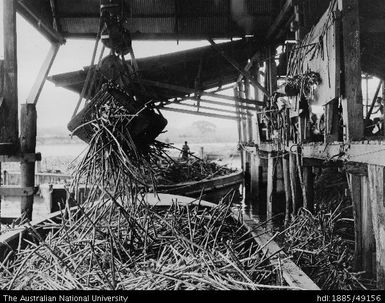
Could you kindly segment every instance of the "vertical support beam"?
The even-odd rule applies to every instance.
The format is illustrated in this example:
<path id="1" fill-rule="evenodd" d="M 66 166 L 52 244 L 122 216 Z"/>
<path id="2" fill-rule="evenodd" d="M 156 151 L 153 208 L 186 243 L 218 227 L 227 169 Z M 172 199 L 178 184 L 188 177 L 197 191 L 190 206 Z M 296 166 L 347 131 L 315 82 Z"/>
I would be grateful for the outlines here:
<path id="1" fill-rule="evenodd" d="M 279 157 L 277 159 L 276 157 L 275 165 L 276 169 L 275 170 L 275 189 L 274 189 L 276 193 L 284 193 L 284 179 L 283 166 L 282 159 L 283 158 Z"/>
<path id="2" fill-rule="evenodd" d="M 294 20 L 296 28 L 295 33 L 295 38 L 298 42 L 302 40 L 304 35 L 303 33 L 304 31 L 302 22 L 303 14 L 302 9 L 303 11 L 303 6 L 298 3 L 297 2 L 294 6 Z M 298 118 L 298 143 L 302 143 L 306 140 L 309 135 L 308 128 L 307 130 L 308 121 L 308 117 L 300 115 Z M 301 173 L 300 171 L 299 174 Z"/>
<path id="3" fill-rule="evenodd" d="M 0 185 L 1 187 L 4 183 L 4 179 L 1 177 L 3 177 L 2 172 L 2 164 L 0 161 Z M 0 196 L 0 221 L 2 217 L 2 196 Z M 0 226 L 0 235 L 2 232 L 1 228 L 2 230 L 1 223 Z"/>
<path id="4" fill-rule="evenodd" d="M 362 220 L 362 209 L 361 178 L 360 176 L 351 174 L 350 177 L 350 191 L 352 202 L 354 218 L 355 247 L 354 258 L 354 269 L 358 271 L 363 269 L 363 265 L 362 263 L 363 259 L 363 248 L 362 241 L 363 243 Z"/>
<path id="5" fill-rule="evenodd" d="M 313 212 L 314 208 L 314 176 L 313 171 L 311 166 L 303 166 L 303 180 L 305 187 L 306 194 L 307 208 L 309 211 Z"/>
<path id="6" fill-rule="evenodd" d="M 277 90 L 277 68 L 274 56 L 275 56 L 276 51 L 274 48 L 270 47 L 269 50 L 269 58 L 268 62 L 269 70 L 269 89 L 271 94 L 273 94 L 273 92 Z"/>
<path id="7" fill-rule="evenodd" d="M 0 109 L 4 99 L 4 60 L 1 60 L 0 58 Z"/>
<path id="8" fill-rule="evenodd" d="M 371 277 L 375 272 L 375 253 L 376 249 L 375 238 L 373 228 L 371 202 L 369 198 L 368 180 L 368 176 L 360 176 L 361 186 L 361 227 L 362 235 L 361 233 L 362 243 L 362 269 Z"/>
<path id="9" fill-rule="evenodd" d="M 359 0 L 339 0 L 339 7 L 342 11 L 343 42 L 344 65 L 343 69 L 344 75 L 344 90 L 342 94 L 343 117 L 345 129 L 345 141 L 348 142 L 362 139 L 364 134 L 363 113 L 363 106 L 361 82 L 361 58 L 360 35 L 359 4 Z"/>
<path id="10" fill-rule="evenodd" d="M 273 209 L 273 191 L 274 185 L 273 187 L 274 179 L 274 165 L 275 163 L 273 155 L 270 151 L 268 154 L 267 179 L 267 204 L 266 215 L 266 219 L 268 222 L 267 226 L 269 230 L 272 225 Z"/>
<path id="11" fill-rule="evenodd" d="M 377 289 L 381 290 L 385 290 L 385 188 L 384 177 L 385 175 L 383 166 L 372 165 L 368 165 L 368 181 L 370 200 L 372 208 L 372 215 L 373 229 L 375 238 L 376 246 L 376 267 Z"/>
<path id="12" fill-rule="evenodd" d="M 238 101 L 236 99 L 235 103 L 236 111 L 237 122 L 238 138 L 238 143 L 241 143 L 242 141 L 242 136 L 241 121 L 241 117 L 239 105 Z M 241 168 L 243 171 L 244 167 L 244 160 L 243 156 L 244 154 L 243 150 L 240 151 L 241 161 Z M 239 88 L 237 87 L 235 88 L 234 89 L 234 96 L 235 98 L 239 98 L 240 97 Z"/>
<path id="13" fill-rule="evenodd" d="M 295 4 L 297 5 L 294 5 L 294 21 L 296 24 L 297 29 L 295 31 L 295 38 L 298 42 L 299 41 L 303 38 L 303 27 L 301 23 L 301 15 L 300 8 L 299 4 Z"/>
<path id="14" fill-rule="evenodd" d="M 245 110 L 247 119 L 248 138 L 247 139 L 248 142 L 253 142 L 254 137 L 253 130 L 252 119 L 252 115 L 253 113 L 249 110 Z M 250 82 L 246 79 L 244 79 L 244 82 L 245 98 L 250 99 Z"/>
<path id="15" fill-rule="evenodd" d="M 325 105 L 325 137 L 325 142 L 328 143 L 334 142 L 338 141 L 339 137 L 339 132 L 340 124 L 339 126 L 338 105 L 338 99 L 336 99 L 329 102 L 329 103 Z"/>
<path id="16" fill-rule="evenodd" d="M 261 170 L 260 157 L 258 153 L 252 156 L 251 185 L 251 194 L 253 197 L 253 199 L 257 200 L 260 194 L 260 185 L 261 181 L 260 178 Z"/>
<path id="17" fill-rule="evenodd" d="M 39 98 L 39 97 L 44 85 L 49 72 L 55 59 L 60 46 L 60 44 L 51 44 L 50 50 L 49 51 L 42 65 L 38 75 L 27 99 L 27 103 L 36 104 Z"/>
<path id="18" fill-rule="evenodd" d="M 257 114 L 255 114 L 255 135 L 254 133 L 255 142 L 258 146 L 261 142 L 260 123 L 261 123 L 260 116 Z M 257 100 L 263 100 L 263 95 L 258 89 L 254 88 L 254 99 Z M 263 82 L 261 78 L 263 78 L 262 77 L 259 72 L 259 67 L 258 65 L 255 69 L 255 76 L 258 82 Z M 260 106 L 256 105 L 256 112 L 258 112 L 260 108 Z"/>
<path id="19" fill-rule="evenodd" d="M 243 115 L 242 116 L 241 122 L 242 134 L 242 142 L 246 143 L 247 142 L 248 136 L 247 131 L 248 131 L 247 127 L 247 123 L 246 119 L 243 119 Z M 244 98 L 245 96 L 245 88 L 243 83 L 241 81 L 238 85 L 238 88 L 240 96 L 238 97 Z M 240 110 L 242 114 L 244 113 L 244 110 L 240 109 L 242 110 Z"/>
<path id="20" fill-rule="evenodd" d="M 271 96 L 275 90 L 276 92 L 277 86 L 277 70 L 275 61 L 274 56 L 276 51 L 271 46 L 268 50 L 268 56 L 269 58 L 266 62 L 266 73 L 267 77 L 265 77 L 266 85 L 266 86 L 270 92 Z M 268 127 L 268 134 L 267 136 L 269 141 L 272 137 L 272 129 Z"/>
<path id="21" fill-rule="evenodd" d="M 288 225 L 290 219 L 291 199 L 291 192 L 290 179 L 289 164 L 289 160 L 288 156 L 285 155 L 282 159 L 283 175 L 284 180 L 285 196 L 285 223 L 284 221 L 285 227 Z"/>
<path id="22" fill-rule="evenodd" d="M 9 143 L 16 144 L 18 139 L 18 107 L 17 64 L 17 45 L 16 22 L 16 0 L 3 1 L 3 18 L 4 40 L 4 99 L 0 107 L 0 143 Z"/>
<path id="23" fill-rule="evenodd" d="M 21 120 L 20 127 L 21 125 L 20 136 L 20 148 L 22 153 L 35 153 L 36 141 L 36 118 L 37 120 L 36 108 L 34 104 L 22 104 L 21 109 Z M 35 163 L 23 161 L 20 165 L 21 173 L 21 187 L 34 187 L 35 179 Z M 33 201 L 34 199 L 33 195 L 25 197 L 21 197 L 21 216 L 27 219 L 32 220 Z"/>
<path id="24" fill-rule="evenodd" d="M 247 126 L 247 122 L 243 115 L 244 112 L 246 111 L 242 109 L 240 109 L 240 113 L 242 114 L 240 117 L 241 121 L 241 129 L 242 139 L 241 139 L 243 143 L 246 143 L 247 141 L 248 136 L 247 131 L 248 131 Z M 248 162 L 249 164 L 249 157 L 248 153 L 244 150 L 242 151 L 243 155 L 243 167 L 245 168 L 249 167 Z M 244 86 L 242 81 L 238 83 L 238 87 L 239 97 L 244 98 L 245 94 Z"/>
<path id="25" fill-rule="evenodd" d="M 302 156 L 300 153 L 300 148 L 297 148 L 296 157 L 296 161 L 297 167 L 298 177 L 300 188 L 302 192 L 302 196 L 303 206 L 305 209 L 308 209 L 307 197 L 307 193 L 305 184 L 303 176 L 302 157 Z"/>
<path id="26" fill-rule="evenodd" d="M 296 160 L 296 156 L 294 153 L 290 153 L 289 156 L 289 168 L 290 180 L 292 207 L 292 215 L 295 216 L 297 212 L 298 208 L 298 199 L 299 201 L 298 192 L 297 169 Z"/>
<path id="27" fill-rule="evenodd" d="M 385 110 L 384 113 L 383 112 L 381 119 L 382 117 L 382 122 L 383 136 L 385 136 Z M 384 101 L 385 99 L 385 81 L 382 81 L 382 97 Z"/>

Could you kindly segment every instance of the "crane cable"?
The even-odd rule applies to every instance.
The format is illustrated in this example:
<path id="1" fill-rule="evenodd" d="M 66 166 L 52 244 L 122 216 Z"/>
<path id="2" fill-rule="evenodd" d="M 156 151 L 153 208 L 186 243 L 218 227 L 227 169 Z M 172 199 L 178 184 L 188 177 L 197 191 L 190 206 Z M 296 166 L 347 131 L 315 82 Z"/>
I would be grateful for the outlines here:
<path id="1" fill-rule="evenodd" d="M 73 113 L 72 118 L 77 114 L 78 110 L 83 99 L 85 94 L 87 91 L 91 77 L 92 72 L 94 68 L 94 66 L 96 55 L 101 37 L 102 24 L 101 17 L 99 20 L 99 28 L 97 34 L 92 57 L 90 67 L 87 72 L 87 76 L 80 95 L 77 104 Z M 104 51 L 104 47 L 103 49 L 100 58 L 100 60 L 102 56 Z M 100 6 L 101 4 L 101 0 L 100 1 Z"/>

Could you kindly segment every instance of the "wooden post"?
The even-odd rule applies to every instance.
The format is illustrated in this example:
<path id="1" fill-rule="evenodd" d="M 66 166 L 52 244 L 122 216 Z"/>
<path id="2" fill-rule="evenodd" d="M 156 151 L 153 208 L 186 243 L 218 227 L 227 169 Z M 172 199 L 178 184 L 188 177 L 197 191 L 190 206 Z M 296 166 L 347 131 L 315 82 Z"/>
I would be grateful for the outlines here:
<path id="1" fill-rule="evenodd" d="M 296 24 L 297 27 L 295 31 L 295 38 L 298 42 L 299 41 L 303 38 L 303 27 L 301 23 L 301 13 L 300 9 L 299 4 L 295 4 L 297 5 L 294 5 L 294 20 Z"/>
<path id="2" fill-rule="evenodd" d="M 296 161 L 298 176 L 299 183 L 302 194 L 303 207 L 306 209 L 308 208 L 307 197 L 306 187 L 304 181 L 303 174 L 302 161 L 302 157 L 300 153 L 300 149 L 298 147 L 296 154 Z"/>
<path id="3" fill-rule="evenodd" d="M 376 267 L 377 289 L 381 290 L 385 290 L 385 200 L 384 177 L 385 175 L 383 166 L 373 165 L 368 165 L 368 182 L 371 207 L 372 207 L 372 215 L 373 229 L 375 238 L 376 246 Z"/>
<path id="4" fill-rule="evenodd" d="M 359 2 L 358 0 L 339 0 L 339 7 L 342 11 L 343 43 L 344 65 L 343 69 L 345 82 L 342 102 L 343 110 L 343 116 L 345 131 L 345 141 L 349 142 L 362 139 L 364 134 L 363 113 L 363 106 L 361 82 L 361 58 L 360 35 Z"/>
<path id="5" fill-rule="evenodd" d="M 0 108 L 1 110 L 1 106 L 4 100 L 4 60 L 1 60 L 0 58 Z"/>
<path id="6" fill-rule="evenodd" d="M 358 271 L 362 270 L 363 266 L 362 261 L 363 249 L 362 244 L 363 238 L 362 227 L 362 203 L 361 196 L 362 198 L 361 191 L 361 177 L 357 175 L 352 175 L 351 173 L 350 178 L 350 192 L 352 200 L 354 219 L 355 244 L 354 261 L 354 269 Z"/>
<path id="7" fill-rule="evenodd" d="M 298 3 L 294 5 L 294 11 L 295 33 L 295 38 L 299 43 L 303 38 L 304 34 L 304 30 L 302 22 L 303 16 L 302 10 L 299 4 L 300 3 Z M 298 115 L 298 138 L 297 142 L 300 143 L 305 142 L 309 134 L 307 127 L 308 121 L 308 117 L 300 115 L 299 117 Z M 298 171 L 298 174 L 301 174 L 301 171 Z M 301 184 L 302 186 L 302 181 Z"/>
<path id="8" fill-rule="evenodd" d="M 284 186 L 284 178 L 282 158 L 280 157 L 276 159 L 275 164 L 276 167 L 275 172 L 275 192 L 278 193 L 283 193 L 285 189 Z"/>
<path id="9" fill-rule="evenodd" d="M 292 201 L 292 215 L 295 216 L 297 212 L 298 208 L 298 192 L 297 171 L 296 160 L 296 156 L 294 153 L 290 153 L 289 156 L 289 166 L 290 182 Z"/>
<path id="10" fill-rule="evenodd" d="M 245 120 L 242 114 L 241 118 L 241 128 L 242 138 L 242 142 L 245 143 L 248 141 L 248 131 L 246 118 Z M 245 88 L 242 81 L 238 85 L 239 97 L 244 98 L 245 96 Z M 249 154 L 244 150 L 242 151 L 243 155 L 244 167 L 247 167 L 248 164 L 250 159 L 249 158 Z M 246 111 L 241 109 L 240 108 L 240 112 L 243 114 Z"/>
<path id="11" fill-rule="evenodd" d="M 371 200 L 369 199 L 368 178 L 367 176 L 360 176 L 361 186 L 361 228 L 362 232 L 361 236 L 362 240 L 362 269 L 371 277 L 375 272 L 375 253 L 376 249 L 375 238 L 373 228 L 373 224 L 371 204 Z"/>
<path id="12" fill-rule="evenodd" d="M 242 141 L 242 136 L 241 121 L 241 117 L 240 110 L 238 106 L 238 101 L 235 100 L 236 112 L 237 122 L 238 138 L 238 142 L 241 143 Z M 243 158 L 244 153 L 242 149 L 240 152 L 241 160 L 241 168 L 243 171 L 244 167 L 244 156 Z M 234 88 L 234 98 L 238 98 L 240 97 L 239 88 L 237 87 L 238 88 Z"/>
<path id="13" fill-rule="evenodd" d="M 245 112 L 247 115 L 247 126 L 248 132 L 247 130 L 248 135 L 247 140 L 248 142 L 252 142 L 254 138 L 253 139 L 254 133 L 253 135 L 252 117 L 252 113 L 250 110 L 246 110 Z M 250 84 L 248 80 L 244 79 L 244 88 L 245 90 L 244 97 L 248 99 L 250 98 Z"/>
<path id="14" fill-rule="evenodd" d="M 251 194 L 253 197 L 253 199 L 258 199 L 258 198 L 260 194 L 260 173 L 261 169 L 260 164 L 260 158 L 259 154 L 255 154 L 257 155 L 253 155 L 252 159 L 253 159 L 252 163 L 251 184 Z"/>
<path id="15" fill-rule="evenodd" d="M 289 162 L 288 156 L 284 156 L 282 159 L 283 175 L 284 180 L 285 196 L 285 226 L 287 226 L 290 219 L 291 191 L 290 181 Z"/>
<path id="16" fill-rule="evenodd" d="M 0 107 L 0 143 L 7 143 L 16 144 L 18 140 L 18 102 L 17 69 L 17 45 L 16 22 L 16 0 L 3 1 L 3 18 L 4 40 L 4 99 Z"/>
<path id="17" fill-rule="evenodd" d="M 242 132 L 242 139 L 243 143 L 246 143 L 248 140 L 248 136 L 247 121 L 244 119 L 241 120 Z M 246 97 L 245 96 L 244 88 L 245 90 L 245 88 L 242 82 L 238 84 L 240 96 L 242 98 Z M 241 112 L 244 112 L 244 110 L 241 110 Z"/>
<path id="18" fill-rule="evenodd" d="M 22 153 L 35 153 L 36 141 L 36 121 L 37 117 L 35 104 L 22 104 L 21 109 L 21 121 L 20 148 Z M 23 160 L 20 165 L 21 169 L 21 187 L 34 187 L 35 171 L 35 163 Z M 33 199 L 34 199 L 33 194 L 29 196 L 21 198 L 21 216 L 32 221 Z"/>
<path id="19" fill-rule="evenodd" d="M 304 30 L 302 22 L 303 16 L 302 10 L 299 4 L 300 3 L 298 3 L 294 5 L 294 12 L 295 34 L 295 38 L 299 43 L 303 38 L 304 34 Z M 300 143 L 304 142 L 307 138 L 308 134 L 307 127 L 308 121 L 308 117 L 305 117 L 301 115 L 299 116 L 298 117 L 298 138 L 297 142 Z"/>
<path id="20" fill-rule="evenodd" d="M 303 166 L 303 180 L 305 188 L 306 193 L 307 209 L 312 212 L 313 212 L 314 206 L 314 176 L 313 171 L 311 166 Z"/>
<path id="21" fill-rule="evenodd" d="M 295 38 L 299 43 L 303 38 L 304 34 L 303 23 L 302 25 L 303 14 L 300 6 L 298 2 L 294 6 L 294 14 L 295 34 Z M 299 117 L 298 115 L 298 135 L 297 142 L 300 143 L 304 142 L 307 138 L 308 134 L 307 129 L 307 123 L 308 121 L 307 117 L 303 117 L 301 114 Z M 300 171 L 299 174 L 301 173 Z M 294 214 L 294 209 L 293 212 Z"/>
<path id="22" fill-rule="evenodd" d="M 268 153 L 267 180 L 267 204 L 266 215 L 266 219 L 268 222 L 267 226 L 269 230 L 270 229 L 272 225 L 273 207 L 273 192 L 274 172 L 274 158 L 271 152 Z"/>
<path id="23" fill-rule="evenodd" d="M 339 131 L 340 125 L 339 126 L 338 104 L 338 99 L 336 99 L 329 102 L 329 103 L 325 105 L 325 142 L 328 143 L 334 142 L 338 141 L 339 137 Z"/>
<path id="24" fill-rule="evenodd" d="M 383 136 L 385 136 L 385 111 L 382 115 L 382 122 Z M 385 99 L 385 81 L 382 81 L 382 97 L 384 101 Z"/>
<path id="25" fill-rule="evenodd" d="M 4 183 L 4 179 L 2 177 L 2 166 L 0 161 L 0 188 Z M 0 221 L 2 217 L 2 207 L 1 205 L 2 199 L 4 197 L 0 196 Z M 2 230 L 1 223 L 0 226 L 0 235 L 2 232 L 1 228 Z"/>
<path id="26" fill-rule="evenodd" d="M 271 95 L 277 88 L 277 70 L 275 61 L 274 57 L 275 51 L 271 46 L 268 50 L 268 55 L 269 59 L 266 62 L 266 72 L 265 70 L 266 75 L 265 78 L 266 85 Z M 272 138 L 272 129 L 268 127 L 267 130 L 267 140 L 271 140 Z"/>
<path id="27" fill-rule="evenodd" d="M 256 114 L 255 116 L 256 122 L 255 129 L 255 133 L 254 137 L 256 145 L 261 143 L 260 124 L 260 119 L 259 115 Z M 258 89 L 254 87 L 254 99 L 257 100 L 263 100 L 263 96 L 262 92 Z M 255 69 L 255 76 L 258 82 L 262 83 L 262 77 L 260 73 L 259 72 L 259 67 L 258 65 Z M 260 107 L 259 105 L 256 105 L 256 111 L 259 111 Z"/>

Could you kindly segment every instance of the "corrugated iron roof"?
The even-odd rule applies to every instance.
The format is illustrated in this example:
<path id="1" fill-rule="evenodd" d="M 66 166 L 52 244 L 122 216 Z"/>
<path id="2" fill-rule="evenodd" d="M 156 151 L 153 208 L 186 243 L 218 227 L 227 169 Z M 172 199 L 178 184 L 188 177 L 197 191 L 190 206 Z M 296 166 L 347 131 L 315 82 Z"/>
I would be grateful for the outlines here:
<path id="1" fill-rule="evenodd" d="M 214 49 L 210 46 L 206 46 L 189 50 L 162 55 L 138 59 L 137 61 L 142 78 L 146 80 L 156 81 L 179 86 L 191 89 L 196 89 L 195 85 L 198 85 L 200 90 L 205 90 L 235 82 L 240 73 Z M 262 45 L 258 45 L 253 41 L 246 41 L 240 40 L 232 42 L 220 44 L 220 48 L 240 66 L 245 66 L 248 60 L 256 51 Z M 56 85 L 80 93 L 83 87 L 88 69 L 51 76 L 48 79 Z M 150 87 L 149 90 L 154 90 L 161 100 L 165 100 L 183 95 L 179 92 Z M 199 83 L 196 82 L 199 73 Z"/>
<path id="2" fill-rule="evenodd" d="M 272 23 L 279 0 L 144 0 L 124 0 L 126 7 L 126 14 L 128 18 L 128 25 L 134 39 L 156 38 L 185 39 L 228 38 L 252 35 L 263 37 Z M 95 36 L 98 30 L 99 6 L 100 0 L 18 0 L 34 12 L 40 21 L 53 25 L 53 19 L 52 15 L 56 15 L 56 22 L 60 33 L 67 37 L 90 37 Z"/>

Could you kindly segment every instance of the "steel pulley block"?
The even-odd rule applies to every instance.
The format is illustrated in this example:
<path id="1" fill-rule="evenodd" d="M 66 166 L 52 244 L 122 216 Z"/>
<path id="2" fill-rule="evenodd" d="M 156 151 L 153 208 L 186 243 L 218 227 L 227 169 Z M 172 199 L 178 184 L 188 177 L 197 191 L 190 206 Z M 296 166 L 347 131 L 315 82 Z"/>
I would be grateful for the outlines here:
<path id="1" fill-rule="evenodd" d="M 119 54 L 125 55 L 129 53 L 132 44 L 131 39 L 130 33 L 125 27 L 126 20 L 124 14 L 125 10 L 124 8 L 124 4 L 122 0 L 103 0 L 100 7 L 101 35 L 101 39 L 103 44 L 115 52 Z"/>

